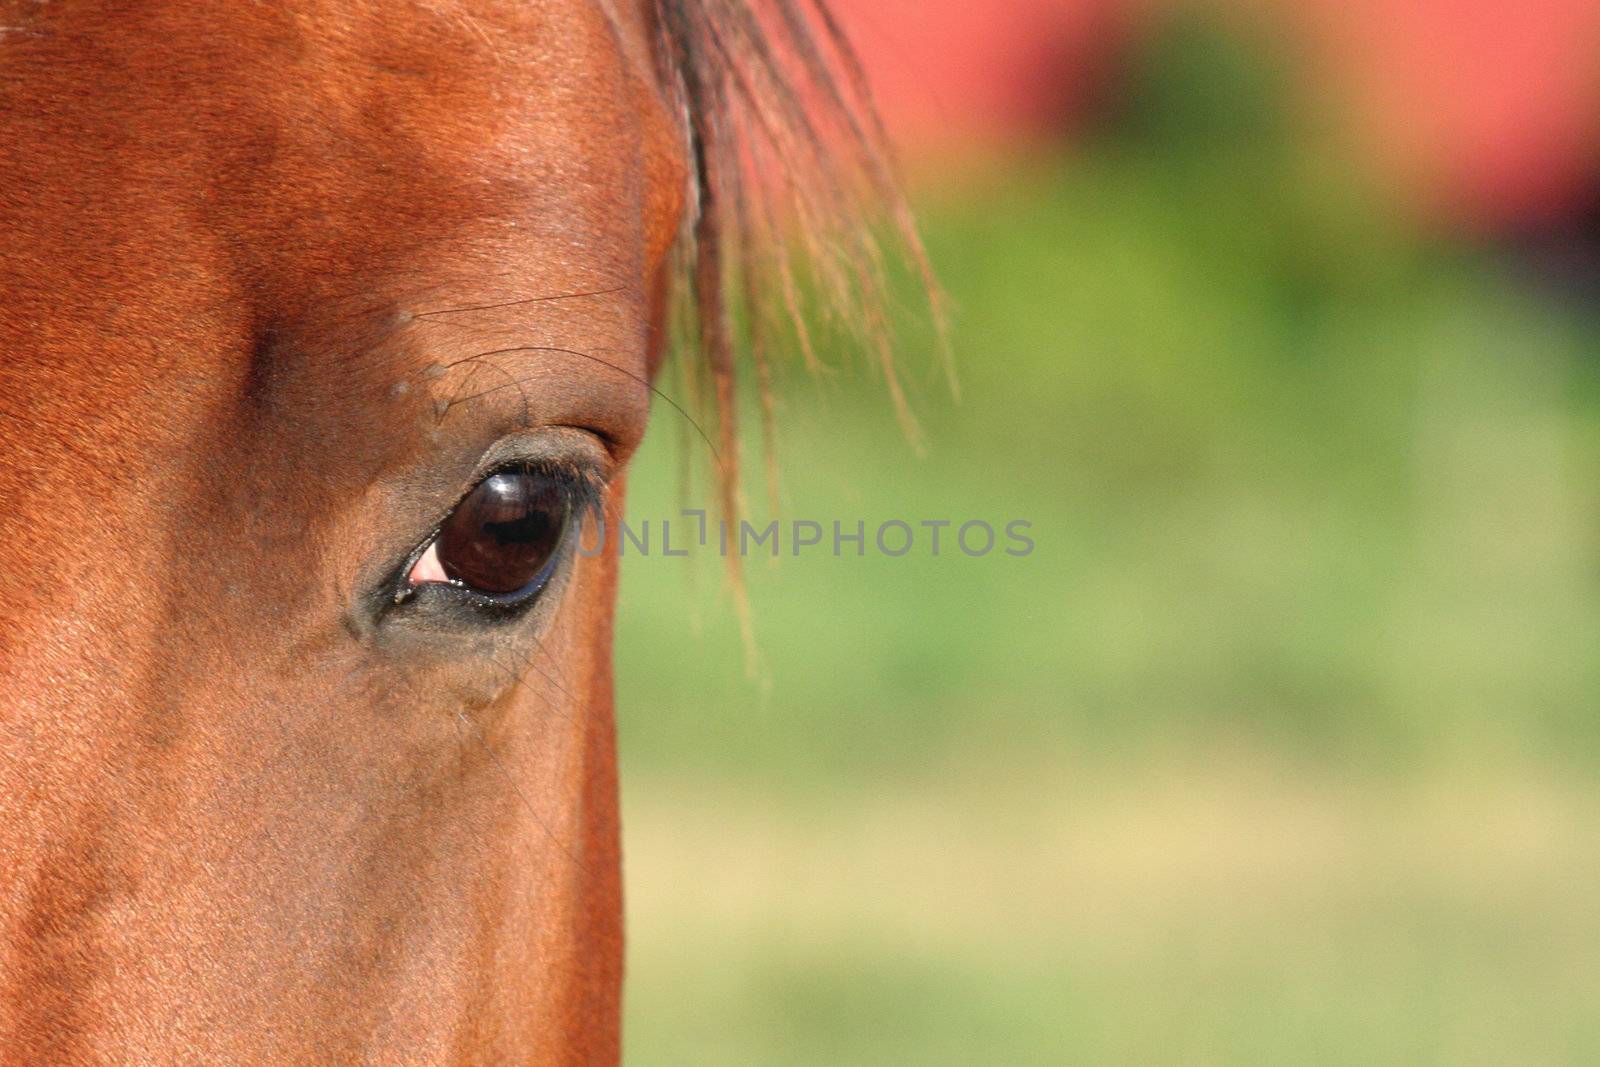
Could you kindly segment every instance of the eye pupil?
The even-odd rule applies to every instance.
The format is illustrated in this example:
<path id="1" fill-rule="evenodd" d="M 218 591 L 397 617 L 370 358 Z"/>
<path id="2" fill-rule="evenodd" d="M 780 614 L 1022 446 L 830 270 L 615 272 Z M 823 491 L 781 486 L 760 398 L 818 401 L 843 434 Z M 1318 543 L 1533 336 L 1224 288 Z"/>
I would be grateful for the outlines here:
<path id="1" fill-rule="evenodd" d="M 567 499 L 559 484 L 531 470 L 513 469 L 496 473 L 483 480 L 458 506 L 442 526 L 437 539 L 438 560 L 447 576 L 470 587 L 493 594 L 517 593 L 537 580 L 556 550 L 567 522 Z"/>

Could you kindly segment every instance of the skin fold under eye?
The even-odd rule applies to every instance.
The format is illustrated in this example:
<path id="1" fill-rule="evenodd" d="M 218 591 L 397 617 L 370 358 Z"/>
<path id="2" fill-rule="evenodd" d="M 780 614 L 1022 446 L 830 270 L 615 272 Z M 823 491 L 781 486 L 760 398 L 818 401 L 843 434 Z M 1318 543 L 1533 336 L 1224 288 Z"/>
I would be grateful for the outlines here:
<path id="1" fill-rule="evenodd" d="M 535 467 L 513 467 L 490 474 L 459 502 L 409 572 L 406 583 L 413 588 L 431 583 L 453 585 L 495 598 L 512 598 L 533 592 L 547 578 L 573 512 L 571 491 L 564 481 Z"/>

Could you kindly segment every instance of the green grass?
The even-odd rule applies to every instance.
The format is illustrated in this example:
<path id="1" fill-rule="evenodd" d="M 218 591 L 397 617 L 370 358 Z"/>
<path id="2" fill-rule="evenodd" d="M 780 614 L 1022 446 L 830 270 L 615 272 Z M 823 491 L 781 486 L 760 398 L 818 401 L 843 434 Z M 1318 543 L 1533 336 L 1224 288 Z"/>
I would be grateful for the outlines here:
<path id="1" fill-rule="evenodd" d="M 1369 244 L 1347 239 L 1343 272 L 1321 260 L 1328 250 L 1287 239 L 1205 265 L 1216 208 L 1170 176 L 1115 154 L 1038 172 L 971 208 L 948 207 L 930 218 L 930 241 L 957 305 L 964 401 L 942 396 L 928 356 L 924 406 L 933 452 L 916 459 L 872 383 L 787 382 L 779 422 L 787 516 L 876 524 L 888 518 L 1030 519 L 1037 548 L 1030 557 L 807 557 L 749 564 L 764 672 L 746 679 L 717 558 L 627 560 L 620 631 L 623 705 L 643 710 L 624 719 L 630 758 L 810 775 L 810 763 L 885 771 L 937 755 L 973 731 L 1133 746 L 1231 730 L 1363 759 L 1418 761 L 1460 742 L 1592 752 L 1596 741 L 1600 446 L 1591 335 L 1470 252 L 1395 246 L 1393 222 L 1353 210 L 1345 225 L 1371 228 Z M 658 424 L 631 484 L 636 518 L 672 516 L 681 503 L 678 434 Z M 1324 273 L 1312 296 L 1286 297 L 1284 275 Z M 1314 233 L 1335 226 L 1286 211 L 1273 225 Z"/>
<path id="2" fill-rule="evenodd" d="M 1030 519 L 1037 548 L 1030 557 L 787 558 L 747 564 L 762 660 L 756 678 L 746 674 L 717 558 L 625 560 L 617 645 L 632 932 L 628 1062 L 637 1064 L 1593 1062 L 1599 1051 L 1594 825 L 1600 764 L 1600 334 L 1485 252 L 1408 228 L 1310 128 L 1264 111 L 1237 120 L 1227 102 L 1261 82 L 1229 75 L 1219 96 L 1185 88 L 1208 74 L 1181 50 L 1159 62 L 1119 123 L 1068 159 L 1021 165 L 1002 184 L 926 207 L 929 246 L 954 300 L 963 401 L 945 395 L 926 337 L 912 329 L 905 348 L 932 454 L 915 458 L 871 374 L 851 367 L 819 383 L 792 373 L 779 386 L 785 514 L 823 520 Z M 671 517 L 682 503 L 681 426 L 664 406 L 629 486 L 635 519 Z"/>
<path id="3" fill-rule="evenodd" d="M 1525 772 L 1450 776 L 1423 786 L 1373 786 L 1281 765 L 1259 753 L 1235 752 L 1111 773 L 1074 764 L 1072 783 L 1029 770 L 997 780 L 961 773 L 941 784 L 796 806 L 754 792 L 652 782 L 634 806 L 629 1061 L 640 1064 L 1287 1063 L 1586 1063 L 1600 1052 L 1600 1026 L 1593 1015 L 1600 922 L 1590 891 L 1600 860 L 1592 831 L 1600 799 L 1581 781 L 1528 782 Z"/>

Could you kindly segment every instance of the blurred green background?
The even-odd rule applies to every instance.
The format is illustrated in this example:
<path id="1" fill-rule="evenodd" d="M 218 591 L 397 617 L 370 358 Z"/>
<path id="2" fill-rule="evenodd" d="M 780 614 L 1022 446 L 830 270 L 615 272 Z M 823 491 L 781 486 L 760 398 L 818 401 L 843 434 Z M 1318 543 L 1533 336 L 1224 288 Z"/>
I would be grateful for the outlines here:
<path id="1" fill-rule="evenodd" d="M 1035 153 L 917 196 L 932 256 L 953 301 L 962 401 L 944 390 L 926 330 L 909 327 L 903 343 L 931 453 L 919 460 L 900 432 L 879 381 L 843 352 L 834 376 L 783 375 L 777 426 L 786 518 L 1032 521 L 1033 555 L 805 556 L 747 562 L 761 667 L 749 676 L 718 558 L 626 560 L 617 643 L 630 944 L 626 1042 L 628 1064 L 1393 1063 L 1600 1063 L 1600 716 L 1600 326 L 1504 251 L 1412 224 L 1323 129 L 1271 50 L 1207 25 L 1159 33 L 1137 56 L 1121 93 L 1070 150 Z M 662 406 L 629 488 L 636 523 L 709 501 L 703 476 L 684 483 L 680 416 Z M 763 496 L 753 458 L 748 494 Z"/>

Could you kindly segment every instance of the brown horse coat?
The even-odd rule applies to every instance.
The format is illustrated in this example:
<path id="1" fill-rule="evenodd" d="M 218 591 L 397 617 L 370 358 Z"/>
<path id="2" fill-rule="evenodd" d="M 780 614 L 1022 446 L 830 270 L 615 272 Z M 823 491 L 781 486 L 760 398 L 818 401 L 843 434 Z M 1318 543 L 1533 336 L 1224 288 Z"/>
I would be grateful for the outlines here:
<path id="1" fill-rule="evenodd" d="M 627 460 L 642 437 L 680 232 L 699 217 L 701 307 L 722 317 L 717 192 L 732 196 L 736 151 L 717 139 L 759 26 L 709 32 L 743 4 L 582 0 L 300 0 L 202 5 L 188 0 L 0 0 L 0 1051 L 4 1063 L 609 1062 L 617 1057 L 621 969 L 620 894 L 610 644 L 617 560 L 568 552 L 532 606 L 491 617 L 407 584 L 409 560 L 466 492 L 509 458 L 574 472 L 616 527 Z M 725 322 L 706 328 L 713 373 L 730 373 Z"/>

